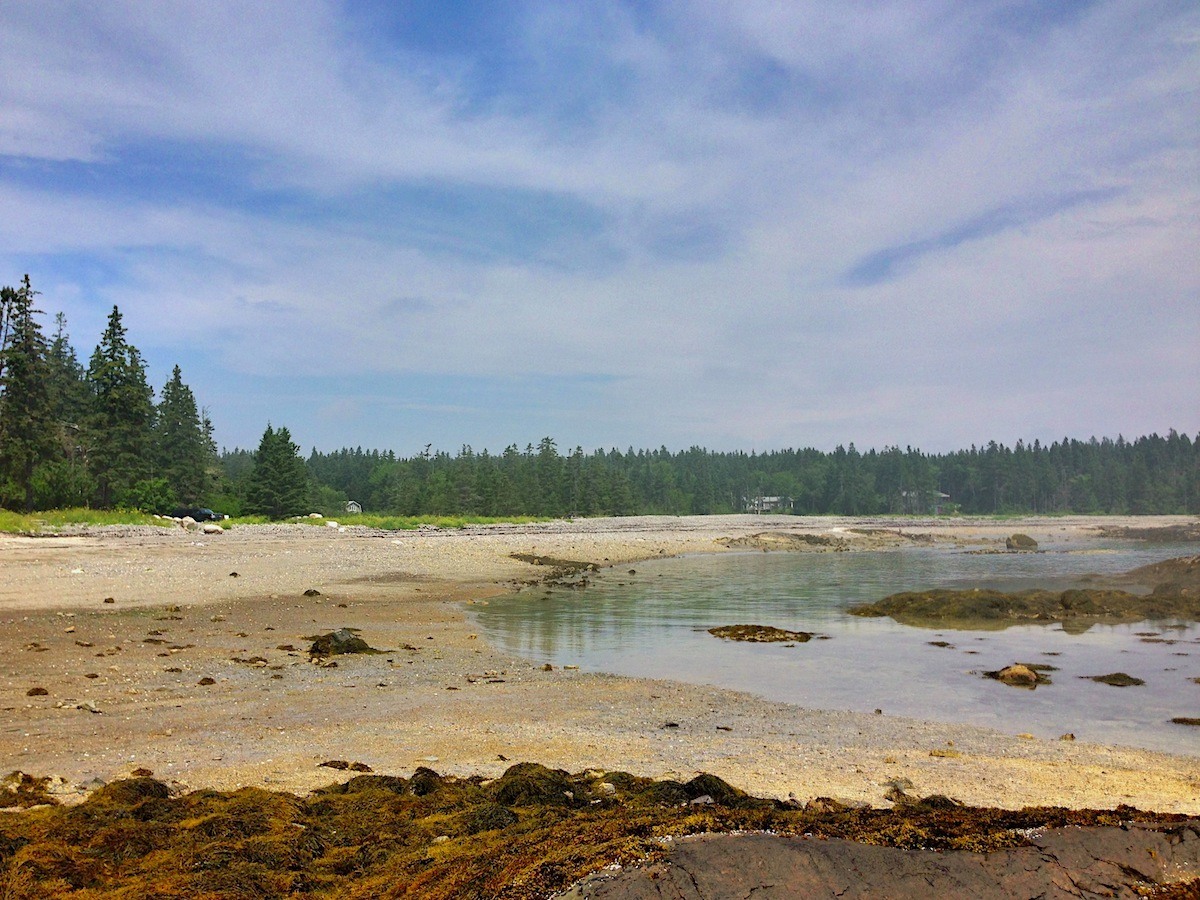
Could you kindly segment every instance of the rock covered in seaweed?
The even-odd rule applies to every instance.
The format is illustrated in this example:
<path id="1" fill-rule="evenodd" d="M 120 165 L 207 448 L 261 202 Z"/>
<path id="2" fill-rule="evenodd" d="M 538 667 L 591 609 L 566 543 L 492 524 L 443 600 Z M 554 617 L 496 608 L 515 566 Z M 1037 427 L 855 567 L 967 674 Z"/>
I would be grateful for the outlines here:
<path id="1" fill-rule="evenodd" d="M 754 643 L 765 642 L 793 642 L 800 643 L 807 642 L 814 637 L 814 633 L 791 631 L 772 626 L 749 624 L 737 624 L 710 628 L 707 632 L 722 639 Z"/>

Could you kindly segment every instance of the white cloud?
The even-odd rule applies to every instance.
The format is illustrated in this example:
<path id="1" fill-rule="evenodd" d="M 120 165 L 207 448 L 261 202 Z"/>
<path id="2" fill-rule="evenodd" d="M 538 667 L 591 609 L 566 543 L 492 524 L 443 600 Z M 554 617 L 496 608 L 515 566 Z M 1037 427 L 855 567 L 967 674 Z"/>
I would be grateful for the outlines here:
<path id="1" fill-rule="evenodd" d="M 555 413 L 573 429 L 588 414 L 637 443 L 865 443 L 1009 439 L 1062 422 L 1102 431 L 1200 427 L 1192 395 L 1200 374 L 1186 347 L 1198 336 L 1197 36 L 1200 15 L 1183 4 L 1101 3 L 1059 22 L 1004 26 L 1011 4 L 876 5 L 871 13 L 827 4 L 754 2 L 656 9 L 648 23 L 614 5 L 596 20 L 573 8 L 539 6 L 515 27 L 526 84 L 478 97 L 480 71 L 461 61 L 399 47 L 387 57 L 370 51 L 334 6 L 312 0 L 279 7 L 238 3 L 11 3 L 0 9 L 0 53 L 37 45 L 21 75 L 0 87 L 0 261 L 12 272 L 32 266 L 77 308 L 121 303 L 135 335 L 162 350 L 201 343 L 227 372 L 262 378 L 315 358 L 339 373 L 603 379 L 581 411 Z M 101 260 L 113 277 L 90 285 L 54 269 L 59 258 Z M 182 178 L 195 170 L 216 184 L 208 193 L 171 180 L 177 154 Z M 562 215 L 562 234 L 550 234 L 526 208 Z M 164 193 L 139 186 L 138 165 L 152 166 Z M 465 215 L 454 206 L 466 196 L 494 213 Z M 1131 406 L 1121 392 L 1159 391 L 1159 399 Z M 878 276 L 856 282 L 847 275 L 875 259 Z M 338 416 L 324 411 L 312 426 L 334 435 Z M 1095 368 L 1098 341 L 1111 361 Z"/>

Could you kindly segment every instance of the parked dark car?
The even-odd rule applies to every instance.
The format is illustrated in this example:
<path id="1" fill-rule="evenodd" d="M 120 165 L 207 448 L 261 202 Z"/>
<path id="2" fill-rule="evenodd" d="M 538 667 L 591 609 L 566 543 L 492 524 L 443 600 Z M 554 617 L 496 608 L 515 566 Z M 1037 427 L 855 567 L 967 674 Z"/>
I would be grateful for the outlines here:
<path id="1" fill-rule="evenodd" d="M 197 522 L 213 521 L 222 519 L 225 517 L 207 508 L 182 507 L 174 509 L 170 514 L 171 517 L 178 518 L 190 517 Z"/>

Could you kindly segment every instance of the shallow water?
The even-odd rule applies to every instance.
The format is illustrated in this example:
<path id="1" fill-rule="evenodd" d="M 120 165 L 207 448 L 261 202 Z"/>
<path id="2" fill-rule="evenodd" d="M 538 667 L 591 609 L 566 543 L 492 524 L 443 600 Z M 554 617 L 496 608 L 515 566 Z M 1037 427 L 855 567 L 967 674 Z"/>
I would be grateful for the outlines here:
<path id="1" fill-rule="evenodd" d="M 495 645 L 536 660 L 586 669 L 728 687 L 811 708 L 874 711 L 938 721 L 970 723 L 1048 739 L 1072 731 L 1078 739 L 1200 755 L 1200 729 L 1170 723 L 1172 716 L 1200 716 L 1200 631 L 1196 623 L 1162 622 L 1093 627 L 1083 634 L 1067 634 L 1059 625 L 1014 627 L 1003 631 L 932 630 L 901 625 L 889 619 L 848 616 L 847 607 L 903 590 L 974 586 L 1014 589 L 1070 586 L 1087 573 L 1113 574 L 1164 559 L 1196 552 L 1195 545 L 1154 547 L 1092 543 L 1054 546 L 1039 554 L 974 555 L 941 548 L 858 553 L 756 553 L 711 555 L 652 561 L 603 571 L 583 590 L 532 588 L 474 609 L 478 627 Z M 706 633 L 709 627 L 740 623 L 766 624 L 828 636 L 795 646 L 725 642 Z M 1055 665 L 1051 683 L 1032 691 L 1009 687 L 978 674 L 1018 661 Z M 1084 679 L 1118 670 L 1146 680 L 1145 686 L 1118 688 Z"/>

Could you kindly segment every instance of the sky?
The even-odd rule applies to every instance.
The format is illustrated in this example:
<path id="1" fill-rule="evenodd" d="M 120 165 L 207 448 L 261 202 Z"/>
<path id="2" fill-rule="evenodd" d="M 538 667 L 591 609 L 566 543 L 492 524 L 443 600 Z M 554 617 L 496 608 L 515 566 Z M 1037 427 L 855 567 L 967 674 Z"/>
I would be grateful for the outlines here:
<path id="1" fill-rule="evenodd" d="M 58 311 L 85 363 L 116 304 L 159 389 L 175 364 L 211 417 L 221 446 L 254 448 L 268 423 L 288 428 L 301 448 L 502 449 L 553 437 L 560 449 L 704 446 L 714 450 L 910 446 L 936 453 L 985 443 L 1200 431 L 1200 6 L 1193 0 L 970 0 L 511 2 L 336 0 L 3 0 L 0 12 L 0 284 L 30 275 L 50 333 Z"/>

